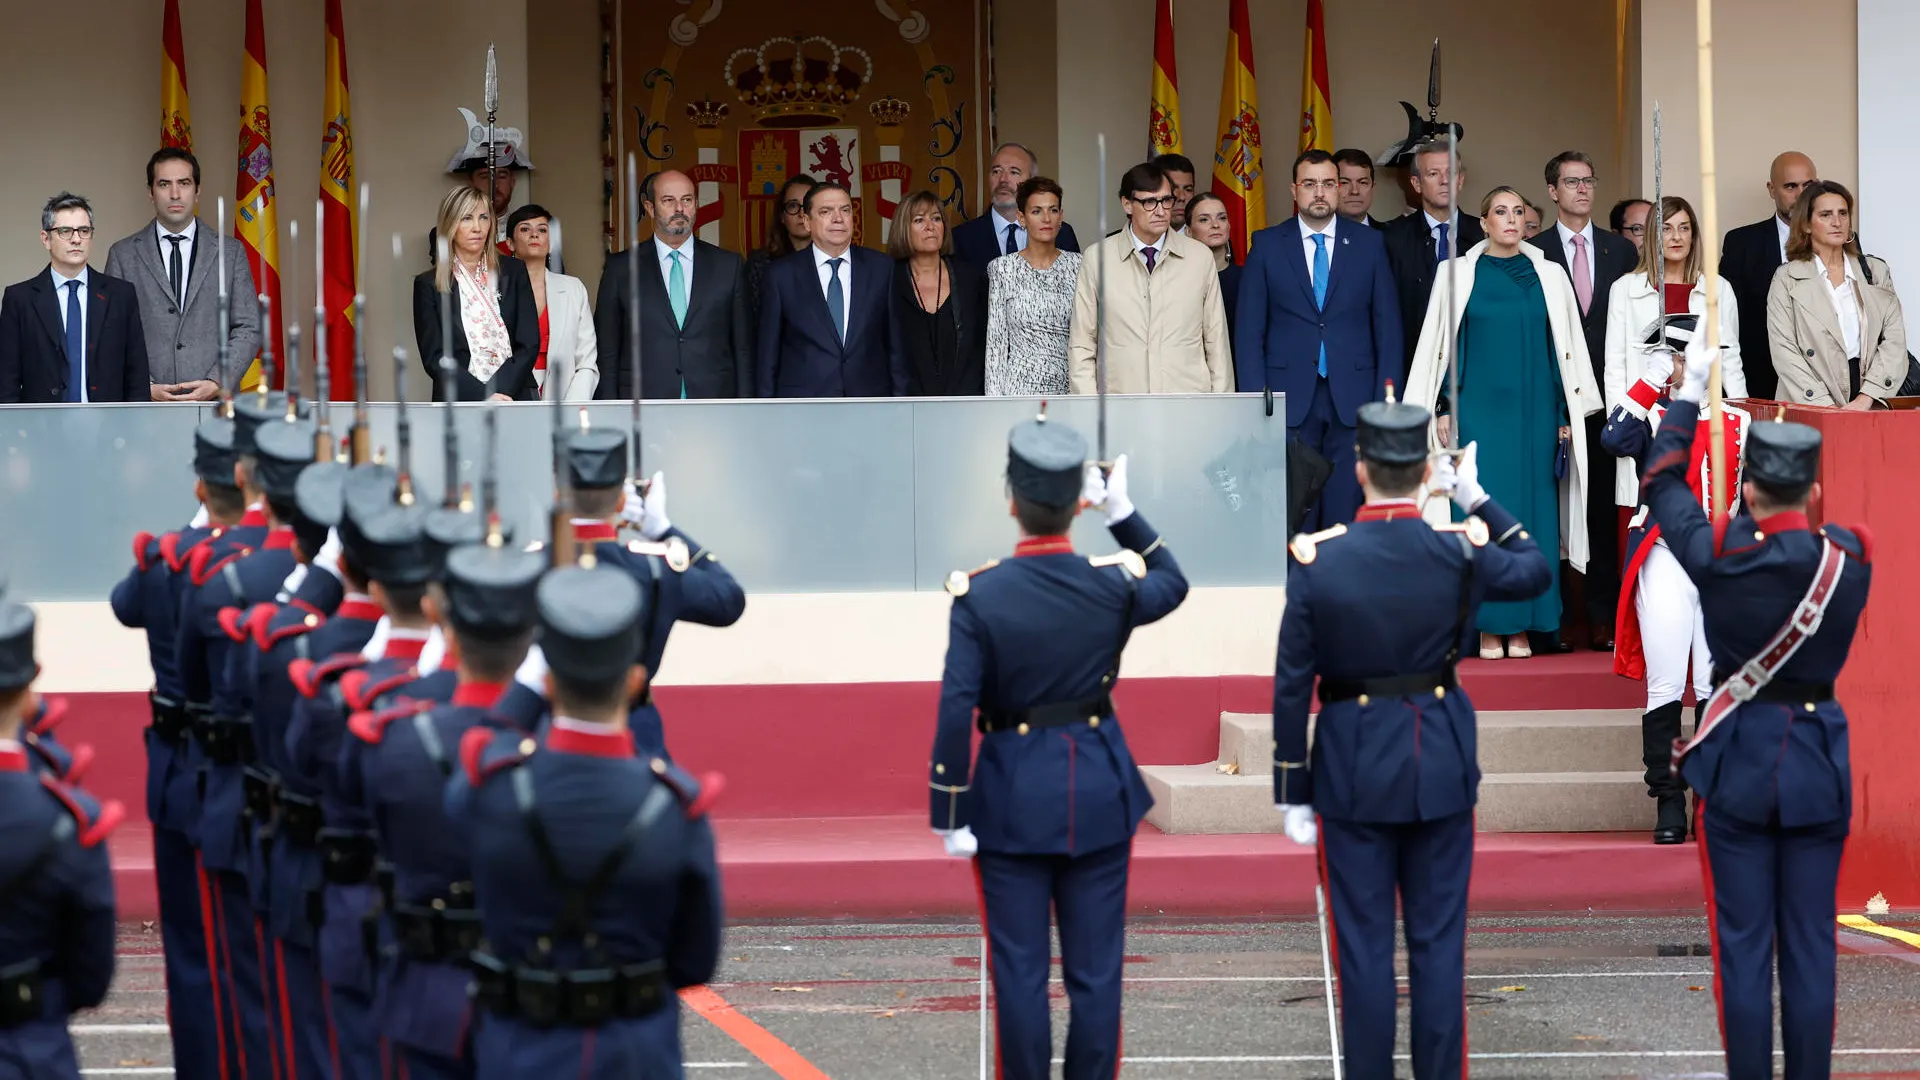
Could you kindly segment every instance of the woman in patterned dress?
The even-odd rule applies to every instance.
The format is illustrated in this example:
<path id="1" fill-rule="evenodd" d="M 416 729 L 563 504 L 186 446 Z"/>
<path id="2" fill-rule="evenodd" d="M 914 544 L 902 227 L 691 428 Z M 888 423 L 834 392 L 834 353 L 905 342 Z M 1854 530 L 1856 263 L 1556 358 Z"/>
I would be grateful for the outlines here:
<path id="1" fill-rule="evenodd" d="M 1028 245 L 1021 251 L 994 259 L 988 266 L 988 311 L 985 368 L 987 396 L 1057 395 L 1069 393 L 1068 338 L 1081 254 L 1061 251 L 1055 244 L 1062 222 L 1062 187 L 1050 178 L 1034 176 L 1022 183 L 1016 192 L 1022 227 L 1028 232 Z"/>

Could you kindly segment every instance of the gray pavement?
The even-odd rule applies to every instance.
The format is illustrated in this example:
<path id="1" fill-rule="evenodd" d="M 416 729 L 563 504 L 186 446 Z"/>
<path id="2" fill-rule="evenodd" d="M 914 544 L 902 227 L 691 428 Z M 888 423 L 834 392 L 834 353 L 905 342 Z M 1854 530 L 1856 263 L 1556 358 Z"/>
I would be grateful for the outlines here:
<path id="1" fill-rule="evenodd" d="M 891 924 L 786 923 L 740 926 L 731 930 L 715 995 L 796 1055 L 769 1054 L 781 1068 L 763 1062 L 720 1026 L 689 1011 L 684 1026 L 690 1077 L 874 1080 L 966 1080 L 979 1076 L 979 943 L 976 924 L 938 921 Z M 1696 916 L 1552 916 L 1473 919 L 1468 952 L 1471 1072 L 1477 1079 L 1718 1077 L 1722 1075 L 1705 920 Z M 1149 1080 L 1331 1077 L 1318 935 L 1312 921 L 1231 923 L 1137 918 L 1129 927 L 1123 1076 Z M 1835 1078 L 1920 1078 L 1920 951 L 1843 930 Z M 115 991 L 103 1008 L 75 1020 L 88 1076 L 168 1076 L 157 936 L 149 928 L 127 928 Z M 1066 1001 L 1055 983 L 1056 1051 L 1064 1038 Z M 800 1058 L 818 1072 L 806 1072 L 790 1063 Z"/>

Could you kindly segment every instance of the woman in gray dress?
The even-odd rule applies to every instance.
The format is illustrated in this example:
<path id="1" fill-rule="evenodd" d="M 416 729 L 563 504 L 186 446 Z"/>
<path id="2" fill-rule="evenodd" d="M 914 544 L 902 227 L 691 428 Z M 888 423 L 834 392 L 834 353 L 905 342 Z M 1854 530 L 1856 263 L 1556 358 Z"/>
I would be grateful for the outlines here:
<path id="1" fill-rule="evenodd" d="M 988 311 L 985 366 L 987 396 L 1055 395 L 1069 393 L 1068 337 L 1081 254 L 1059 250 L 1055 242 L 1063 221 L 1061 186 L 1047 177 L 1032 177 L 1017 189 L 1018 208 L 1029 240 L 1024 250 L 994 259 L 988 266 Z"/>

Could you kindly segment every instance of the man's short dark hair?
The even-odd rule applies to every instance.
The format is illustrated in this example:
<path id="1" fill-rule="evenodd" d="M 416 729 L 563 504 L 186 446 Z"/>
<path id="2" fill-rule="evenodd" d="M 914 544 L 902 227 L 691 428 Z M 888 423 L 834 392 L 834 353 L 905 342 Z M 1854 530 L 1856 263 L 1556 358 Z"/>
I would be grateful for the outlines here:
<path id="1" fill-rule="evenodd" d="M 1337 164 L 1333 154 L 1322 149 L 1311 148 L 1298 154 L 1292 166 L 1291 175 L 1294 179 L 1298 179 L 1300 167 L 1304 164 Z"/>
<path id="2" fill-rule="evenodd" d="M 1783 487 L 1752 477 L 1747 477 L 1758 492 L 1770 505 L 1774 509 L 1780 509 L 1804 503 L 1810 497 L 1811 485 L 1798 485 L 1791 487 Z"/>
<path id="3" fill-rule="evenodd" d="M 90 225 L 93 218 L 93 212 L 89 202 L 85 198 L 66 191 L 62 191 L 48 200 L 42 210 L 42 231 L 51 232 L 56 226 L 56 216 L 59 212 L 71 209 L 82 210 L 87 214 Z"/>
<path id="4" fill-rule="evenodd" d="M 545 208 L 537 204 L 529 203 L 517 209 L 506 218 L 505 231 L 507 236 L 510 240 L 519 224 L 532 220 L 543 219 L 551 222 L 553 216 Z"/>
<path id="5" fill-rule="evenodd" d="M 612 516 L 620 507 L 624 488 L 616 486 L 605 488 L 587 488 L 577 487 L 573 489 L 574 511 L 579 516 L 587 518 L 604 518 Z"/>
<path id="6" fill-rule="evenodd" d="M 1627 198 L 1619 201 L 1612 208 L 1609 215 L 1610 230 L 1616 233 L 1620 233 L 1624 231 L 1626 224 L 1626 214 L 1635 205 L 1647 205 L 1651 212 L 1652 204 L 1650 200 L 1638 198 Z"/>
<path id="7" fill-rule="evenodd" d="M 1062 507 L 1052 507 L 1030 501 L 1015 493 L 1013 499 L 1016 520 L 1029 536 L 1052 536 L 1065 534 L 1071 526 L 1076 508 L 1075 503 Z"/>
<path id="8" fill-rule="evenodd" d="M 209 512 L 224 517 L 230 517 L 243 513 L 246 507 L 244 493 L 236 486 L 202 479 Z"/>
<path id="9" fill-rule="evenodd" d="M 380 582 L 385 593 L 393 614 L 403 618 L 414 618 L 423 615 L 423 603 L 427 589 L 426 583 L 412 584 L 397 584 Z"/>
<path id="10" fill-rule="evenodd" d="M 185 161 L 191 166 L 193 183 L 197 188 L 201 183 L 201 169 L 196 157 L 191 152 L 179 147 L 162 147 L 151 155 L 146 167 L 147 186 L 150 190 L 155 182 L 155 172 L 158 165 L 168 161 Z"/>
<path id="11" fill-rule="evenodd" d="M 1179 172 L 1197 175 L 1197 171 L 1191 159 L 1181 153 L 1164 153 L 1153 158 L 1152 163 L 1164 173 Z"/>
<path id="12" fill-rule="evenodd" d="M 1354 148 L 1344 148 L 1333 152 L 1332 159 L 1337 166 L 1348 166 L 1366 169 L 1370 177 L 1375 175 L 1375 166 L 1373 160 L 1366 151 Z"/>
<path id="13" fill-rule="evenodd" d="M 1545 166 L 1544 173 L 1546 183 L 1551 186 L 1559 182 L 1561 169 L 1565 164 L 1577 162 L 1586 165 L 1592 173 L 1597 173 L 1592 158 L 1584 152 L 1573 150 L 1566 150 L 1554 156 Z"/>
<path id="14" fill-rule="evenodd" d="M 1423 480 L 1426 466 L 1425 461 L 1406 464 L 1391 464 L 1367 460 L 1366 464 L 1369 482 L 1378 493 L 1387 497 L 1402 497 L 1412 494 Z"/>
<path id="15" fill-rule="evenodd" d="M 627 706 L 627 673 L 623 672 L 616 679 L 588 682 L 561 678 L 557 673 L 552 673 L 554 690 L 554 712 L 567 715 L 604 712 Z"/>
<path id="16" fill-rule="evenodd" d="M 462 663 L 478 679 L 490 682 L 504 682 L 512 677 L 528 653 L 534 632 L 531 627 L 518 634 L 503 639 L 477 636 L 456 627 L 454 633 L 459 645 Z"/>
<path id="17" fill-rule="evenodd" d="M 1136 192 L 1157 192 L 1162 185 L 1171 183 L 1162 168 L 1152 162 L 1143 162 L 1128 169 L 1121 179 L 1118 193 L 1120 197 L 1131 199 Z"/>
<path id="18" fill-rule="evenodd" d="M 803 202 L 804 211 L 810 214 L 817 196 L 821 193 L 828 190 L 836 190 L 846 194 L 851 201 L 851 192 L 845 185 L 833 180 L 816 181 L 809 189 Z"/>
<path id="19" fill-rule="evenodd" d="M 1060 184 L 1050 178 L 1043 176 L 1035 176 L 1023 181 L 1016 189 L 1016 207 L 1024 212 L 1030 199 L 1035 195 L 1045 193 L 1054 195 L 1064 206 L 1064 192 Z"/>

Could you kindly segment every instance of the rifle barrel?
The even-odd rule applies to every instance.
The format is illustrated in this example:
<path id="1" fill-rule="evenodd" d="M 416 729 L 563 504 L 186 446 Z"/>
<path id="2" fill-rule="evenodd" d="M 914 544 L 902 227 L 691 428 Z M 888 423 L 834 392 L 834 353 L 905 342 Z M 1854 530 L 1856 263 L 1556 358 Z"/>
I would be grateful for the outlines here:
<path id="1" fill-rule="evenodd" d="M 644 485 L 641 415 L 642 389 L 642 360 L 640 334 L 641 317 L 639 280 L 641 272 L 638 237 L 641 194 L 637 181 L 637 157 L 630 151 L 626 165 L 627 189 L 629 193 L 628 222 L 628 357 L 633 388 L 629 474 L 636 485 Z"/>

